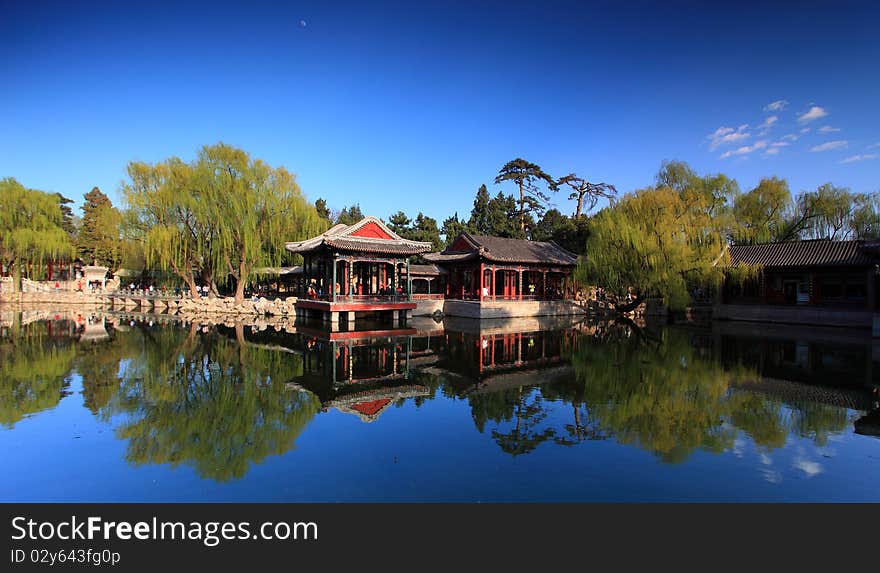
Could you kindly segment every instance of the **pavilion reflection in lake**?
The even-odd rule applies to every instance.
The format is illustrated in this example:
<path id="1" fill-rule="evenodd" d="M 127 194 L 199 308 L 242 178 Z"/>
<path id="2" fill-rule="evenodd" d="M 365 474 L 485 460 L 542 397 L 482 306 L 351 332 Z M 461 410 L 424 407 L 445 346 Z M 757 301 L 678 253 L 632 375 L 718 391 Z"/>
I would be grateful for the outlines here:
<path id="1" fill-rule="evenodd" d="M 431 390 L 421 385 L 409 383 L 409 361 L 413 329 L 372 330 L 328 333 L 320 329 L 298 328 L 296 349 L 303 357 L 303 375 L 289 383 L 290 387 L 307 391 L 319 397 L 324 411 L 332 408 L 358 416 L 364 422 L 373 422 L 396 401 L 429 395 Z"/>

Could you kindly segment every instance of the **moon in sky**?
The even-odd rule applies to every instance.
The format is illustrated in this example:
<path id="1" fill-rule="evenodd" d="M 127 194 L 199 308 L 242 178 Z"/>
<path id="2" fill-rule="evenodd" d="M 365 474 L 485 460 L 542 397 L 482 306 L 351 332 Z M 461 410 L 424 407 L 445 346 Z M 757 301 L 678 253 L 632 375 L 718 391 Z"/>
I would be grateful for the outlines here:
<path id="1" fill-rule="evenodd" d="M 304 20 L 299 20 L 298 24 L 300 28 L 304 28 L 307 26 L 307 22 Z"/>

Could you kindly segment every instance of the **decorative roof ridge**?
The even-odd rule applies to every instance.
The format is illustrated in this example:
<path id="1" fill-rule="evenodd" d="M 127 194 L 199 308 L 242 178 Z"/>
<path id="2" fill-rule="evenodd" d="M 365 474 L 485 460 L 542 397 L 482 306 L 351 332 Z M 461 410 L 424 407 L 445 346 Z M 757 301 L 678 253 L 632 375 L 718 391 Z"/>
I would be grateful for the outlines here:
<path id="1" fill-rule="evenodd" d="M 399 237 L 390 240 L 371 237 L 363 237 L 351 235 L 345 235 L 328 237 L 330 240 L 343 239 L 347 241 L 351 241 L 367 243 L 374 243 L 378 242 L 387 243 L 400 243 L 414 245 L 431 248 L 433 245 L 429 242 L 424 242 L 416 241 Z"/>

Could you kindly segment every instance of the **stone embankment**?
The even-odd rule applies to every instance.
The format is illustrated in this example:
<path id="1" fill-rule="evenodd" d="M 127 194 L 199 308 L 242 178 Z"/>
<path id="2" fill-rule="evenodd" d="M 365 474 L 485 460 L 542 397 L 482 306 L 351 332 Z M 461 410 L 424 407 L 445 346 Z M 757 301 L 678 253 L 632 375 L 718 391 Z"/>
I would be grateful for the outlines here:
<path id="1" fill-rule="evenodd" d="M 207 316 L 255 316 L 294 317 L 296 298 L 248 299 L 237 305 L 232 297 L 176 298 L 143 296 L 138 294 L 77 292 L 60 290 L 55 291 L 0 293 L 0 304 L 15 305 L 44 305 L 59 308 L 113 309 L 158 312 L 203 318 Z"/>
<path id="2" fill-rule="evenodd" d="M 294 306 L 297 298 L 291 297 L 285 299 L 277 298 L 272 299 L 260 298 L 255 300 L 247 299 L 237 306 L 234 299 L 227 297 L 223 298 L 203 297 L 205 298 L 184 299 L 178 304 L 177 313 L 181 315 L 198 317 L 207 316 L 229 315 L 234 316 L 255 316 L 294 317 L 296 313 Z"/>

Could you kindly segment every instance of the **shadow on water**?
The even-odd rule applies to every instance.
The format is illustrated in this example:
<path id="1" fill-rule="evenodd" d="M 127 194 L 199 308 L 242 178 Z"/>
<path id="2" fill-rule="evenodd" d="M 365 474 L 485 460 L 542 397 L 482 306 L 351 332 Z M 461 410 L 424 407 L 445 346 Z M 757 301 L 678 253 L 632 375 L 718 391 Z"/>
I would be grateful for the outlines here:
<path id="1" fill-rule="evenodd" d="M 412 401 L 419 406 L 440 399 L 466 403 L 475 430 L 514 457 L 543 448 L 603 440 L 647 450 L 666 463 L 682 463 L 697 451 L 727 453 L 743 435 L 765 450 L 780 448 L 794 435 L 824 446 L 835 435 L 856 432 L 876 435 L 880 424 L 874 344 L 866 333 L 716 322 L 711 329 L 653 328 L 628 322 L 522 321 L 415 320 L 404 327 L 363 323 L 356 331 L 331 333 L 318 324 L 199 325 L 141 317 L 137 320 L 110 315 L 48 316 L 5 313 L 0 338 L 0 426 L 11 432 L 23 420 L 56 407 L 69 392 L 71 375 L 81 376 L 83 406 L 101 421 L 112 424 L 117 438 L 126 441 L 126 460 L 131 464 L 187 465 L 204 478 L 220 481 L 242 478 L 256 462 L 294 450 L 297 438 L 316 416 L 332 409 L 374 423 L 390 409 Z"/>

